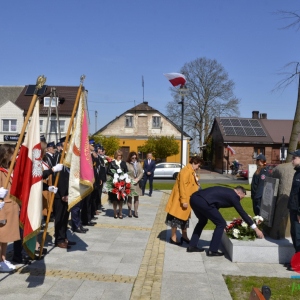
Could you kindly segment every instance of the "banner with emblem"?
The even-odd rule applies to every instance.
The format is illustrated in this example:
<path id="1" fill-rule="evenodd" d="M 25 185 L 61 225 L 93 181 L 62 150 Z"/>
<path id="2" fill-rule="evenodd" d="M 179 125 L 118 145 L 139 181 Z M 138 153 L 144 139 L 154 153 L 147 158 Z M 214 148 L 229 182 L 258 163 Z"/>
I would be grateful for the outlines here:
<path id="1" fill-rule="evenodd" d="M 23 229 L 23 247 L 31 258 L 34 258 L 36 245 L 36 237 L 41 228 L 42 212 L 42 196 L 43 186 L 42 177 L 43 173 L 42 168 L 42 155 L 40 139 L 39 122 L 39 101 L 36 101 L 34 109 L 24 142 L 21 147 L 17 162 L 14 170 L 12 184 L 10 194 L 21 206 L 20 221 L 20 225 Z"/>
<path id="2" fill-rule="evenodd" d="M 88 127 L 86 110 L 87 104 L 87 94 L 86 91 L 81 93 L 75 125 L 70 142 L 68 151 L 63 164 L 70 169 L 69 184 L 68 207 L 68 211 L 76 204 L 83 199 L 93 191 L 94 174 L 93 169 L 93 164 L 91 154 L 89 147 Z"/>

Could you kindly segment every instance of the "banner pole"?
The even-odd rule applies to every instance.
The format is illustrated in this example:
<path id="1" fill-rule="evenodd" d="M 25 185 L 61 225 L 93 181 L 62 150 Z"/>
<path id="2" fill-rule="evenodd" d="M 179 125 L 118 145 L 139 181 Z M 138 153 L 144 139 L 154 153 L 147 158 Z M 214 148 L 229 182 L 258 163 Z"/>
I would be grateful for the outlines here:
<path id="1" fill-rule="evenodd" d="M 31 103 L 26 116 L 20 135 L 18 141 L 17 145 L 14 152 L 6 180 L 4 184 L 4 189 L 7 189 L 8 184 L 13 170 L 18 151 L 22 142 L 27 125 L 30 117 L 34 108 L 36 102 L 38 91 L 45 83 L 47 78 L 44 77 L 44 74 L 43 76 L 39 76 L 37 79 L 36 86 L 33 97 L 32 98 Z"/>
<path id="2" fill-rule="evenodd" d="M 68 129 L 65 142 L 64 141 L 64 146 L 60 160 L 60 164 L 64 163 L 63 162 L 67 146 L 74 119 L 77 108 L 79 101 L 80 95 L 82 90 L 82 86 L 85 78 L 85 74 L 80 77 L 81 82 L 78 91 L 73 109 Z M 48 225 L 51 213 L 55 195 L 56 194 L 52 193 L 50 203 L 48 209 L 47 218 L 43 234 L 42 242 L 40 248 L 39 259 L 41 259 L 42 254 L 45 241 L 48 227 Z M 58 182 L 60 174 L 60 172 L 57 172 L 55 181 L 54 186 L 57 187 Z"/>

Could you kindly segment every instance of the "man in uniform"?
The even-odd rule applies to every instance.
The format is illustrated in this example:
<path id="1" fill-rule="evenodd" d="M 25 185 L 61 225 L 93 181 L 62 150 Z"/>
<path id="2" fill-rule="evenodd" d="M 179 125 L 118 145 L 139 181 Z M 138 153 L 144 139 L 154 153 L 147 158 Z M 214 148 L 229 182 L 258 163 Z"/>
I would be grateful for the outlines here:
<path id="1" fill-rule="evenodd" d="M 55 152 L 55 146 L 54 142 L 50 142 L 47 144 L 46 155 L 46 162 L 49 166 L 51 168 L 55 166 L 56 165 L 55 160 L 55 156 L 54 158 Z"/>
<path id="2" fill-rule="evenodd" d="M 190 197 L 190 205 L 198 219 L 198 222 L 194 229 L 194 231 L 186 252 L 201 252 L 205 250 L 197 248 L 197 244 L 201 235 L 203 229 L 207 223 L 209 219 L 216 225 L 210 245 L 209 251 L 207 252 L 207 256 L 221 256 L 225 254 L 218 251 L 223 233 L 226 226 L 226 222 L 219 211 L 220 208 L 225 208 L 234 207 L 245 222 L 255 230 L 258 237 L 263 238 L 264 237 L 263 233 L 259 230 L 245 211 L 240 203 L 241 199 L 243 199 L 246 193 L 245 188 L 238 186 L 234 189 L 222 187 L 212 187 L 197 191 Z"/>
<path id="3" fill-rule="evenodd" d="M 105 157 L 104 152 L 105 154 L 105 148 L 104 150 L 103 146 L 99 145 L 98 150 L 98 157 L 100 165 L 100 173 L 99 175 L 101 183 L 100 182 L 99 193 L 99 198 L 97 210 L 102 211 L 102 205 L 101 200 L 103 187 L 107 179 L 105 163 L 104 161 Z"/>
<path id="4" fill-rule="evenodd" d="M 67 234 L 69 214 L 68 209 L 68 200 L 69 178 L 69 168 L 65 167 L 60 172 L 57 188 L 59 189 L 55 195 L 54 203 L 55 219 L 55 246 L 66 249 L 69 249 L 71 245 L 76 245 L 76 242 L 72 242 L 67 239 Z M 62 146 L 64 146 L 65 138 L 63 138 Z M 56 176 L 53 176 L 53 182 L 55 182 Z M 58 160 L 59 162 L 61 155 L 60 153 Z"/>
<path id="5" fill-rule="evenodd" d="M 293 244 L 296 253 L 300 251 L 300 205 L 299 201 L 300 191 L 300 149 L 289 153 L 293 155 L 292 160 L 292 164 L 296 172 L 295 173 L 293 179 L 292 186 L 289 198 L 288 204 L 288 208 L 290 212 L 291 234 Z M 293 271 L 291 265 L 288 265 L 288 270 Z"/>

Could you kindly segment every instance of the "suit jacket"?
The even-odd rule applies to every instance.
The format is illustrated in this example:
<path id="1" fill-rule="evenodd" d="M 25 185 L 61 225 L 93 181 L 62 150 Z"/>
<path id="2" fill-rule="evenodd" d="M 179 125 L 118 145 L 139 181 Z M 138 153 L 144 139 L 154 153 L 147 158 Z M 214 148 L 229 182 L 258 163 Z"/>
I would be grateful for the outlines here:
<path id="1" fill-rule="evenodd" d="M 60 171 L 60 174 L 57 186 L 58 190 L 56 194 L 55 193 L 55 198 L 61 198 L 65 196 L 68 196 L 69 180 L 69 170 L 67 167 L 63 167 L 62 171 Z M 55 179 L 56 176 L 53 176 L 53 181 L 54 183 Z M 54 173 L 54 175 L 58 174 L 56 173 Z"/>
<path id="2" fill-rule="evenodd" d="M 49 166 L 51 168 L 56 165 L 55 160 L 55 159 L 54 155 L 49 154 L 51 153 L 46 153 L 46 162 Z"/>
<path id="3" fill-rule="evenodd" d="M 195 201 L 195 197 L 200 197 L 206 200 L 207 203 L 212 206 L 215 206 L 217 209 L 224 208 L 234 207 L 239 214 L 246 223 L 250 226 L 254 223 L 253 222 L 246 212 L 244 210 L 240 202 L 240 198 L 233 189 L 222 187 L 211 187 L 196 192 L 191 196 Z"/>
<path id="4" fill-rule="evenodd" d="M 155 167 L 156 167 L 154 159 L 153 161 L 152 159 L 150 164 L 149 165 L 148 160 L 147 158 L 144 162 L 143 168 L 146 175 L 147 175 L 147 172 L 151 172 L 151 175 L 149 176 L 153 176 L 154 175 Z"/>
<path id="5" fill-rule="evenodd" d="M 101 181 L 102 179 L 102 184 L 107 181 L 106 170 L 105 164 L 103 158 L 99 155 L 98 154 L 99 165 L 100 163 L 99 177 Z"/>

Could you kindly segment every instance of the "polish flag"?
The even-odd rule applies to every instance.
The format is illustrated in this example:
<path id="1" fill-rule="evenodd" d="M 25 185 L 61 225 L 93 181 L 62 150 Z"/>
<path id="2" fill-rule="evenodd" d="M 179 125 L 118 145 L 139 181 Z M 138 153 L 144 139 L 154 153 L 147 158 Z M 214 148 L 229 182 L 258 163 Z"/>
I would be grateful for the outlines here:
<path id="1" fill-rule="evenodd" d="M 234 149 L 228 145 L 227 144 L 227 148 L 231 153 L 231 155 L 234 155 L 235 153 Z"/>
<path id="2" fill-rule="evenodd" d="M 43 173 L 42 166 L 42 156 L 39 127 L 39 101 L 36 101 L 35 107 L 32 116 L 24 142 L 21 147 L 20 151 L 13 175 L 12 185 L 10 193 L 21 206 L 20 221 L 20 225 L 23 229 L 23 247 L 31 258 L 35 258 L 36 238 L 37 234 L 40 233 L 42 216 L 42 196 L 43 186 L 42 177 Z"/>
<path id="3" fill-rule="evenodd" d="M 176 86 L 181 85 L 181 87 L 186 83 L 186 79 L 184 75 L 180 73 L 168 73 L 163 75 L 170 81 L 173 86 Z"/>

